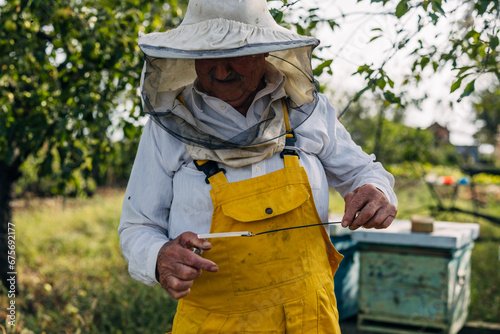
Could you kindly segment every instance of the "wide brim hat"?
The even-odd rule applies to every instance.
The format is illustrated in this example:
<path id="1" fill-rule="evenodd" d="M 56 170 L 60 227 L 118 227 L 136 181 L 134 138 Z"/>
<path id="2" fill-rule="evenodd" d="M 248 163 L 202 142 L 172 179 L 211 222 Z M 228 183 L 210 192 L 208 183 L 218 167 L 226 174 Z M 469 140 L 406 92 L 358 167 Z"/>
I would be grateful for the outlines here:
<path id="1" fill-rule="evenodd" d="M 185 140 L 185 136 L 179 134 L 180 130 L 174 129 L 179 123 L 173 112 L 177 105 L 175 97 L 184 87 L 193 83 L 196 78 L 195 59 L 234 57 L 270 53 L 266 60 L 286 76 L 284 88 L 290 105 L 294 108 L 317 103 L 316 87 L 311 64 L 312 50 L 319 45 L 319 40 L 312 37 L 299 35 L 277 24 L 270 13 L 265 0 L 190 0 L 183 22 L 177 27 L 165 32 L 145 34 L 139 37 L 139 46 L 145 55 L 145 63 L 141 79 L 141 94 L 145 111 L 150 115 L 170 133 Z M 302 123 L 309 116 L 305 113 L 296 124 L 292 124 L 292 129 Z M 172 122 L 166 121 L 169 116 L 176 121 Z"/>
<path id="2" fill-rule="evenodd" d="M 320 43 L 316 38 L 299 35 L 277 24 L 270 13 L 265 0 L 190 0 L 186 14 L 181 24 L 176 28 L 165 32 L 145 34 L 139 37 L 139 47 L 149 59 L 155 61 L 154 67 L 162 71 L 164 76 L 159 84 L 159 90 L 173 91 L 193 82 L 196 77 L 194 66 L 194 59 L 232 57 L 265 53 L 270 53 L 269 61 L 288 78 L 285 89 L 298 106 L 312 101 L 315 88 L 311 64 L 312 50 Z"/>

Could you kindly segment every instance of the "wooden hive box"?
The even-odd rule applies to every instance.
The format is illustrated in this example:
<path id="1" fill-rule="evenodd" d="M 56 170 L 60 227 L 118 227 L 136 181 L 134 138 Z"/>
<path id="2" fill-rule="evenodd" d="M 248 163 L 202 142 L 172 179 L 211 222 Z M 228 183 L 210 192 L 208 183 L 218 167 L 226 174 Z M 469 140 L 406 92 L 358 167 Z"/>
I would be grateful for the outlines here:
<path id="1" fill-rule="evenodd" d="M 386 333 L 446 333 L 455 334 L 464 326 L 467 317 L 470 294 L 470 258 L 473 242 L 479 235 L 479 228 L 478 224 L 435 222 L 433 233 L 420 233 L 411 231 L 410 221 L 395 221 L 387 230 L 358 230 L 351 237 L 358 242 L 360 256 L 358 328 L 363 330 Z"/>

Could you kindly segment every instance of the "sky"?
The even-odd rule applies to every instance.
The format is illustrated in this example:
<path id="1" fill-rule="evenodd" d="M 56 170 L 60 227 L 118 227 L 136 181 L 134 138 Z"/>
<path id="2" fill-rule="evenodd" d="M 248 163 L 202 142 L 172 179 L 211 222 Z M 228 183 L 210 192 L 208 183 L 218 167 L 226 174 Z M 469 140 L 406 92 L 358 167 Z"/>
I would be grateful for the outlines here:
<path id="1" fill-rule="evenodd" d="M 341 96 L 350 98 L 367 84 L 360 75 L 352 75 L 362 63 L 380 65 L 393 51 L 393 43 L 396 39 L 397 20 L 392 16 L 387 15 L 373 16 L 365 15 L 377 11 L 387 12 L 390 7 L 371 4 L 369 0 L 358 2 L 354 0 L 309 0 L 300 4 L 306 3 L 312 7 L 322 8 L 319 12 L 322 17 L 329 18 L 337 18 L 341 27 L 332 32 L 329 28 L 320 30 L 316 36 L 321 40 L 320 46 L 331 45 L 329 49 L 323 51 L 325 58 L 333 59 L 332 67 L 333 75 L 326 81 L 335 92 L 335 97 Z M 405 124 L 415 127 L 427 128 L 435 121 L 451 130 L 450 139 L 454 145 L 474 145 L 474 140 L 471 136 L 478 130 L 473 124 L 473 111 L 471 105 L 471 98 L 465 98 L 451 109 L 448 102 L 458 100 L 460 92 L 449 94 L 454 75 L 451 71 L 443 71 L 425 80 L 417 87 L 407 87 L 414 97 L 428 95 L 420 110 L 411 106 L 406 112 Z M 384 68 L 395 82 L 401 82 L 404 74 L 409 72 L 411 64 L 408 50 L 399 53 L 388 62 Z M 450 26 L 446 22 L 442 22 L 436 27 L 428 24 L 419 37 L 425 41 L 438 44 L 443 42 L 434 37 L 438 31 L 443 32 L 449 30 Z M 370 39 L 378 34 L 373 28 L 381 28 L 386 36 L 369 43 Z M 405 16 L 405 20 L 409 22 L 406 28 L 416 26 L 417 17 Z M 476 90 L 482 89 L 488 84 L 488 80 L 477 80 L 476 85 Z M 337 103 L 336 108 L 342 111 L 346 101 Z M 347 14 L 358 13 L 353 15 L 346 15 L 345 19 L 341 18 L 342 13 Z M 462 13 L 457 13 L 457 19 L 461 18 Z M 323 76 L 321 81 L 325 82 Z"/>

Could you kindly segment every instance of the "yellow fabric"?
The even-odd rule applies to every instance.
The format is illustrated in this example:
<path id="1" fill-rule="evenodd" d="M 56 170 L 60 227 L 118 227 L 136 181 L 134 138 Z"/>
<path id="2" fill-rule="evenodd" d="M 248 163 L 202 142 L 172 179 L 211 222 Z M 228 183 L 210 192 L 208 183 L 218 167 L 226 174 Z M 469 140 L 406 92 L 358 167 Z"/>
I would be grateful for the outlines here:
<path id="1" fill-rule="evenodd" d="M 252 237 L 228 238 L 216 238 L 209 240 L 213 245 L 212 249 L 203 253 L 204 257 L 218 263 L 219 269 L 217 273 L 204 272 L 194 283 L 188 296 L 179 301 L 173 327 L 173 334 L 215 333 L 340 333 L 335 297 L 333 291 L 333 275 L 337 269 L 342 257 L 334 248 L 323 226 L 316 226 L 308 228 L 282 231 Z M 300 165 L 297 157 L 286 155 L 284 159 L 285 168 L 263 176 L 229 184 L 222 171 L 209 178 L 214 209 L 210 233 L 246 230 L 256 233 L 269 230 L 322 222 L 317 214 L 306 172 Z M 266 209 L 272 209 L 272 214 L 266 213 Z"/>
<path id="2" fill-rule="evenodd" d="M 243 199 L 233 201 L 222 205 L 222 211 L 226 216 L 242 222 L 249 222 L 271 218 L 285 213 L 297 208 L 310 198 L 306 188 L 301 185 L 288 185 L 280 189 L 275 189 Z M 252 207 L 246 204 L 251 201 Z M 287 193 L 287 197 L 282 195 Z"/>
<path id="3" fill-rule="evenodd" d="M 284 116 L 285 128 L 287 132 L 288 132 L 292 129 L 291 128 L 289 120 L 288 109 L 286 105 L 285 99 L 282 99 L 282 108 L 285 112 L 284 111 Z M 287 133 L 286 136 L 287 137 L 293 137 L 293 135 L 292 133 Z"/>

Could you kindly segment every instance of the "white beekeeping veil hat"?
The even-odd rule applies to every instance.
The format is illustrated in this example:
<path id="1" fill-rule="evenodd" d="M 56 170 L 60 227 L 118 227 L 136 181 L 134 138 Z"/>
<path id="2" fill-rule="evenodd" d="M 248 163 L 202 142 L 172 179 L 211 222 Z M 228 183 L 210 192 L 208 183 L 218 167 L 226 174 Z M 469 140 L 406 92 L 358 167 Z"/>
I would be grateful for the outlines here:
<path id="1" fill-rule="evenodd" d="M 285 91 L 293 108 L 316 102 L 316 89 L 311 64 L 312 50 L 319 44 L 319 40 L 311 37 L 299 35 L 278 25 L 270 13 L 265 0 L 190 0 L 184 20 L 178 27 L 166 32 L 145 34 L 139 37 L 139 46 L 146 56 L 145 64 L 141 81 L 141 93 L 146 113 L 156 117 L 168 117 L 176 114 L 174 109 L 179 107 L 175 98 L 183 87 L 192 83 L 196 78 L 194 63 L 196 59 L 233 57 L 269 53 L 268 61 L 286 76 Z M 161 123 L 165 129 L 177 137 L 186 141 L 186 137 L 181 130 L 174 128 L 179 125 L 179 119 L 172 123 L 162 118 Z M 188 140 L 187 141 L 207 147 L 206 141 Z M 304 115 L 291 127 L 296 127 L 310 115 Z M 234 142 L 234 147 L 249 145 L 249 140 L 243 145 Z M 219 147 L 215 144 L 214 148 L 230 148 L 223 145 Z M 184 122 L 191 122 L 182 117 Z"/>

